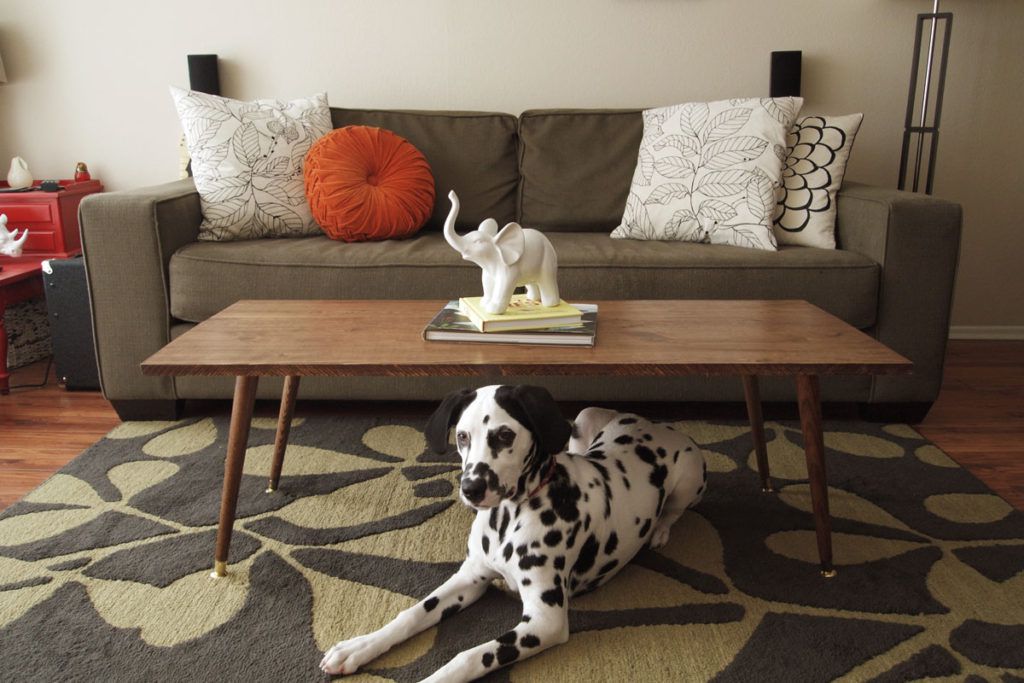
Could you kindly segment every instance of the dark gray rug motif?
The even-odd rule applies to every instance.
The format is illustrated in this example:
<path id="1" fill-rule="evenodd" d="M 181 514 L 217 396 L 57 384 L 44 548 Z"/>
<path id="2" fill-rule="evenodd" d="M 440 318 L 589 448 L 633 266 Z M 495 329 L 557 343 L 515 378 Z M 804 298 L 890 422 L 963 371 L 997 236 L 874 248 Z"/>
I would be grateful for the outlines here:
<path id="1" fill-rule="evenodd" d="M 213 681 L 320 681 L 319 652 L 336 641 L 376 629 L 446 579 L 462 559 L 472 514 L 453 499 L 458 468 L 452 457 L 426 452 L 421 419 L 397 417 L 295 420 L 281 489 L 264 494 L 274 435 L 272 420 L 257 420 L 250 439 L 228 579 L 209 579 L 227 431 L 225 419 L 193 419 L 170 423 L 125 423 L 21 501 L 0 514 L 0 668 L 6 680 Z M 610 584 L 572 602 L 570 643 L 487 677 L 489 681 L 718 680 L 900 680 L 951 676 L 1018 681 L 1024 670 L 1024 517 L 906 425 L 825 424 L 837 578 L 826 581 L 817 576 L 814 534 L 799 425 L 774 422 L 767 424 L 770 458 L 778 494 L 760 493 L 748 429 L 739 423 L 680 422 L 707 452 L 710 492 L 674 528 L 671 542 L 658 552 L 645 550 Z M 519 603 L 495 588 L 478 603 L 376 660 L 353 681 L 415 681 L 430 673 L 456 653 L 502 633 L 518 621 Z"/>

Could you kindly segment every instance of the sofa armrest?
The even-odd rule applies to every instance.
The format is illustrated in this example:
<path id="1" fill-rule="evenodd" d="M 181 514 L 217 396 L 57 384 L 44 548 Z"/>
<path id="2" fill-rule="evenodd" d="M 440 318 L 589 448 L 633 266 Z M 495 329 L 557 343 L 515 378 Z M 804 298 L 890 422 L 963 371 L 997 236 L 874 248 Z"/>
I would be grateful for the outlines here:
<path id="1" fill-rule="evenodd" d="M 839 194 L 836 231 L 839 248 L 862 253 L 881 265 L 878 310 L 873 335 L 880 341 L 914 362 L 914 374 L 910 377 L 875 377 L 871 392 L 871 403 L 935 401 L 941 387 L 944 358 L 948 336 L 953 291 L 959 253 L 962 213 L 960 205 L 933 197 L 847 182 Z"/>
<path id="2" fill-rule="evenodd" d="M 143 376 L 138 364 L 169 342 L 170 323 L 167 270 L 170 257 L 179 247 L 196 240 L 201 219 L 199 196 L 191 178 L 157 186 L 122 192 L 101 193 L 88 196 L 80 203 L 79 216 L 101 386 L 108 400 L 176 399 L 172 378 Z"/>

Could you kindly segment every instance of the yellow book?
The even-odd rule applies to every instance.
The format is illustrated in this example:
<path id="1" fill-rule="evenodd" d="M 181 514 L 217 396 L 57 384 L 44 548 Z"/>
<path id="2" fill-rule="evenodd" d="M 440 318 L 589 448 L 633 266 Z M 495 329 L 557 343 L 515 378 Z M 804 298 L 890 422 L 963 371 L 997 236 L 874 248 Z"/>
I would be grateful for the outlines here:
<path id="1" fill-rule="evenodd" d="M 498 315 L 486 313 L 483 309 L 481 302 L 482 297 L 465 297 L 459 299 L 459 310 L 482 332 L 541 329 L 576 325 L 582 323 L 582 312 L 561 299 L 558 306 L 546 307 L 539 302 L 528 299 L 524 293 L 512 297 L 505 313 Z"/>

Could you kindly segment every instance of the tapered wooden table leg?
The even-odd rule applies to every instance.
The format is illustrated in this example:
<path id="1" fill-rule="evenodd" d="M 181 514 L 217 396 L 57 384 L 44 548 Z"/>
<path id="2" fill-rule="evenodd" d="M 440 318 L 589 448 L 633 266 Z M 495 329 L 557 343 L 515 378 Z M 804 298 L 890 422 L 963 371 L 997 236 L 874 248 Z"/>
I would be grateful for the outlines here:
<path id="1" fill-rule="evenodd" d="M 258 377 L 239 376 L 236 380 L 228 440 L 218 532 L 216 542 L 214 570 L 211 576 L 215 578 L 225 576 L 236 510 L 239 489 L 250 429 Z"/>
<path id="2" fill-rule="evenodd" d="M 817 542 L 822 575 L 827 578 L 834 577 L 836 573 L 832 563 L 831 528 L 824 455 L 819 382 L 817 375 L 797 375 L 796 379 L 800 417 L 805 445 L 805 454 L 808 472 L 812 507 L 816 526 Z"/>
<path id="3" fill-rule="evenodd" d="M 768 460 L 758 379 L 757 375 L 742 375 L 747 411 L 752 433 L 757 464 L 761 482 L 762 491 L 768 493 L 773 490 L 770 479 L 770 472 Z"/>
<path id="4" fill-rule="evenodd" d="M 275 447 L 267 491 L 269 493 L 276 491 L 278 486 L 290 432 L 290 428 L 300 381 L 300 376 L 286 376 L 284 383 L 275 442 Z"/>

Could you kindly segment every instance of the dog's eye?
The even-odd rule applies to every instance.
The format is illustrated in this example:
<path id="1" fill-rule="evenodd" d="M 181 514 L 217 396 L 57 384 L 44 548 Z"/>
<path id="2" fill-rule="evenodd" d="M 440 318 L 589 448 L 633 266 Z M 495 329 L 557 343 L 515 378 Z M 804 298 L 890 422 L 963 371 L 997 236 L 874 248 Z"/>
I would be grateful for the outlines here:
<path id="1" fill-rule="evenodd" d="M 458 431 L 456 435 L 457 445 L 460 450 L 468 446 L 470 440 L 467 432 L 463 431 Z"/>
<path id="2" fill-rule="evenodd" d="M 504 446 L 511 446 L 517 436 L 514 431 L 507 427 L 501 427 L 497 433 L 497 438 L 499 443 Z"/>

